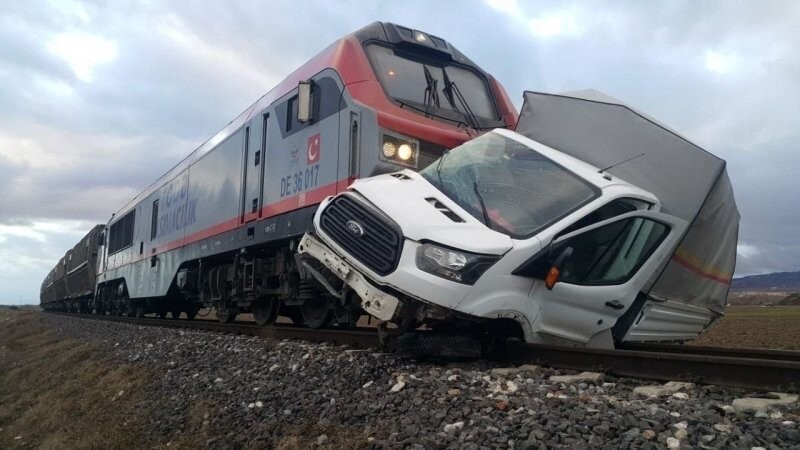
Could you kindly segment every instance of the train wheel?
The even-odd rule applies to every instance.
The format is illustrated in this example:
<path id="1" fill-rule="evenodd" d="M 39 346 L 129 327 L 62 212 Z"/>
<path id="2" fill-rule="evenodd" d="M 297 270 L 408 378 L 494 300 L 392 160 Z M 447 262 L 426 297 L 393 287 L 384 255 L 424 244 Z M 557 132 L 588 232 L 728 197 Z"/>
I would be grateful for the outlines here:
<path id="1" fill-rule="evenodd" d="M 283 306 L 280 310 L 280 315 L 286 317 L 290 319 L 294 325 L 299 326 L 303 326 L 304 322 L 302 314 L 299 306 Z"/>
<path id="2" fill-rule="evenodd" d="M 361 316 L 360 314 L 354 311 L 345 309 L 344 307 L 338 307 L 334 313 L 336 325 L 340 328 L 347 328 L 345 329 L 356 328 L 357 322 Z"/>
<path id="3" fill-rule="evenodd" d="M 232 323 L 235 319 L 238 314 L 238 308 L 233 306 L 226 307 L 217 307 L 216 312 L 217 319 L 221 323 Z"/>
<path id="4" fill-rule="evenodd" d="M 332 312 L 330 306 L 325 298 L 319 298 L 315 299 L 308 299 L 304 301 L 300 308 L 304 324 L 310 328 L 321 328 L 329 324 L 332 316 Z"/>
<path id="5" fill-rule="evenodd" d="M 164 319 L 167 317 L 168 311 L 164 308 L 159 308 L 156 313 L 157 315 L 160 319 Z"/>
<path id="6" fill-rule="evenodd" d="M 182 311 L 179 309 L 175 309 L 171 311 L 171 317 L 174 319 L 179 319 L 181 315 Z"/>
<path id="7" fill-rule="evenodd" d="M 262 298 L 255 301 L 252 305 L 252 314 L 257 325 L 262 326 L 269 324 L 274 323 L 278 316 L 279 302 L 278 300 L 269 298 Z"/>
<path id="8" fill-rule="evenodd" d="M 197 315 L 198 311 L 198 307 L 194 305 L 188 307 L 186 313 L 188 321 L 189 320 L 194 320 Z"/>
<path id="9" fill-rule="evenodd" d="M 137 318 L 143 318 L 145 314 L 144 309 L 144 305 L 140 303 L 135 306 L 134 307 L 134 316 Z"/>

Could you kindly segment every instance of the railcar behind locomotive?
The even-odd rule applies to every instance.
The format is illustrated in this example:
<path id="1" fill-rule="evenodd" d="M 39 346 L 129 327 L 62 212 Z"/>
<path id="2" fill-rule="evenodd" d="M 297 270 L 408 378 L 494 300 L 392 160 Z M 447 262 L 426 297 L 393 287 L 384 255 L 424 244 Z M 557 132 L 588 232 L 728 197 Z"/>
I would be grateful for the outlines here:
<path id="1" fill-rule="evenodd" d="M 297 241 L 312 225 L 313 214 L 321 200 L 345 190 L 354 179 L 406 169 L 421 170 L 448 150 L 487 129 L 514 126 L 518 114 L 501 85 L 448 42 L 428 33 L 388 23 L 374 23 L 337 41 L 307 62 L 112 216 L 97 247 L 97 274 L 94 294 L 70 300 L 58 283 L 63 277 L 64 263 L 60 263 L 44 282 L 41 301 L 44 309 L 63 309 L 100 314 L 195 316 L 201 307 L 215 307 L 218 320 L 229 323 L 241 312 L 252 312 L 259 325 L 273 322 L 279 313 L 311 328 L 328 325 L 351 326 L 363 312 L 359 300 L 351 293 L 331 297 L 326 280 L 309 276 L 296 255 Z M 91 232 L 87 242 L 96 242 Z"/>
<path id="2" fill-rule="evenodd" d="M 95 290 L 96 272 L 98 264 L 98 249 L 102 243 L 104 225 L 98 224 L 59 260 L 57 264 L 49 273 L 42 284 L 40 294 L 41 305 L 46 309 L 86 313 L 92 301 Z"/>

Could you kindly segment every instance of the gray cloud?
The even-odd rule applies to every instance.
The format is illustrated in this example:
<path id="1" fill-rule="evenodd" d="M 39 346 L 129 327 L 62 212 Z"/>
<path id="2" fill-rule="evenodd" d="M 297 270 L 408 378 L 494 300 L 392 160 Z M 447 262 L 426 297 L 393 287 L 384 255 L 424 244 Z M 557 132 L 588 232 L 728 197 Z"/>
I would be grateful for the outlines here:
<path id="1" fill-rule="evenodd" d="M 800 208 L 797 204 L 800 128 L 800 53 L 800 4 L 793 2 L 529 2 L 499 9 L 482 2 L 437 2 L 424 4 L 348 1 L 298 5 L 288 1 L 264 2 L 244 0 L 198 4 L 190 2 L 142 3 L 5 2 L 0 8 L 0 259 L 23 254 L 47 264 L 29 266 L 27 278 L 0 279 L 0 286 L 14 285 L 21 296 L 35 298 L 39 279 L 72 242 L 93 223 L 106 221 L 110 214 L 271 88 L 280 79 L 337 38 L 375 20 L 389 20 L 427 31 L 447 39 L 500 80 L 519 107 L 522 90 L 564 91 L 591 87 L 620 98 L 667 123 L 727 160 L 742 217 L 740 239 L 743 248 L 737 272 L 742 274 L 800 268 Z M 90 83 L 47 45 L 63 34 L 85 35 L 114 45 L 116 58 L 94 66 Z M 61 223 L 71 219 L 69 233 L 59 234 L 39 223 Z M 36 230 L 35 238 L 11 238 L 10 228 Z"/>

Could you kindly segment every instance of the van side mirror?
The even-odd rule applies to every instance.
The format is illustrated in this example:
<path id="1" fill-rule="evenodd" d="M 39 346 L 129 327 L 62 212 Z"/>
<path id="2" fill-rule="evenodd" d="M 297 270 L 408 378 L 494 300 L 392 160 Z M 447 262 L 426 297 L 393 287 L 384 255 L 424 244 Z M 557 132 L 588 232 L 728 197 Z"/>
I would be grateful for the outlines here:
<path id="1" fill-rule="evenodd" d="M 297 121 L 303 123 L 313 120 L 312 113 L 313 108 L 312 87 L 312 80 L 299 81 L 298 88 L 297 111 Z"/>
<path id="2" fill-rule="evenodd" d="M 567 246 L 562 249 L 552 264 L 545 277 L 545 285 L 548 290 L 552 290 L 555 285 L 559 280 L 561 275 L 561 270 L 564 262 L 572 255 L 573 251 L 572 247 Z"/>

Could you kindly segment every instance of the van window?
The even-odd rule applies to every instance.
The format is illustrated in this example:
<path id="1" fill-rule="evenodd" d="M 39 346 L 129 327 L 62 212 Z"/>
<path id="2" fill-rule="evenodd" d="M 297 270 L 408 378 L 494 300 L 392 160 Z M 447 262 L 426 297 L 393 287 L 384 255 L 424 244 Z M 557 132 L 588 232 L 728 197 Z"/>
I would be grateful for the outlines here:
<path id="1" fill-rule="evenodd" d="M 588 226 L 620 215 L 638 210 L 648 210 L 652 207 L 651 203 L 642 200 L 631 198 L 619 198 L 608 203 L 589 213 L 559 233 L 556 237 L 568 234 L 572 232 Z"/>
<path id="2" fill-rule="evenodd" d="M 630 279 L 645 262 L 669 233 L 669 227 L 659 222 L 640 217 L 630 217 L 577 235 L 562 242 L 562 248 L 568 246 L 573 248 L 573 253 L 563 264 L 561 272 L 560 282 L 582 285 L 610 285 L 623 283 Z"/>

